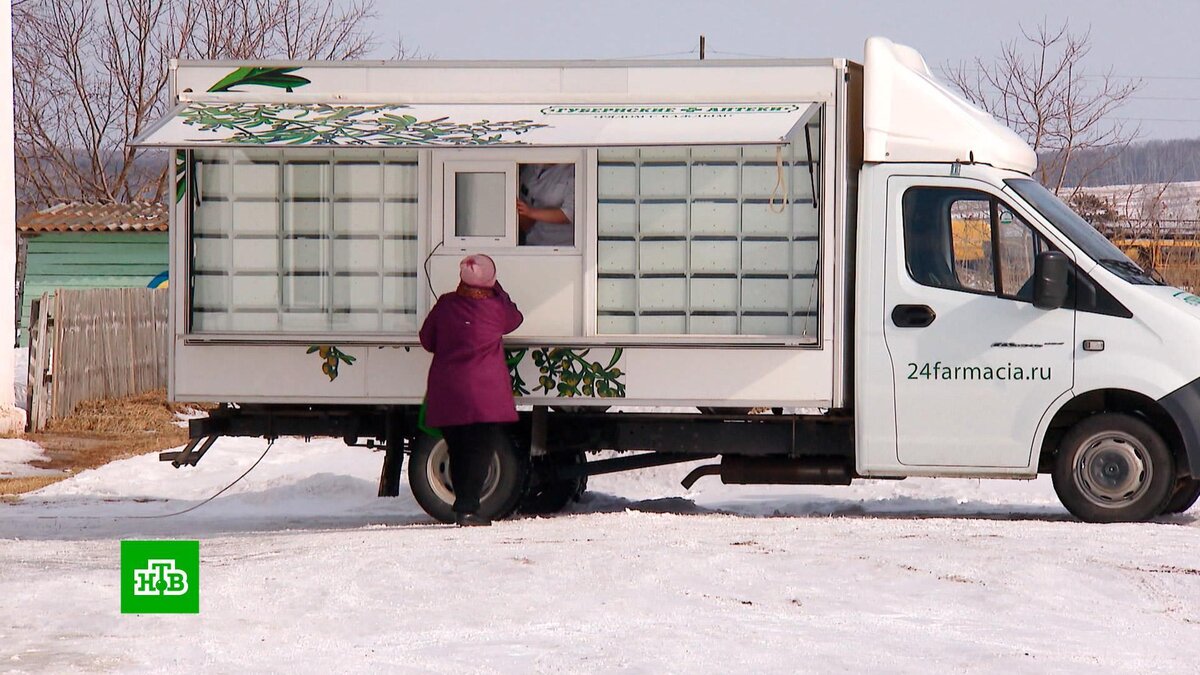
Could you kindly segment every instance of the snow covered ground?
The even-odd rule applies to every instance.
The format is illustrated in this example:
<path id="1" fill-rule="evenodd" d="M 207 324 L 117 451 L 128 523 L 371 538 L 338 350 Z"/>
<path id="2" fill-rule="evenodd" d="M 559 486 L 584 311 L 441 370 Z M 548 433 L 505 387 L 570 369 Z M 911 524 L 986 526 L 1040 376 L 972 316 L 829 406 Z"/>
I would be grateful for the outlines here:
<path id="1" fill-rule="evenodd" d="M 0 439 L 0 478 L 8 478 L 55 474 L 60 472 L 33 466 L 30 462 L 47 462 L 50 458 L 46 455 L 41 447 L 35 443 L 19 439 Z"/>
<path id="2" fill-rule="evenodd" d="M 1200 652 L 1200 522 L 1188 515 L 1141 525 L 1096 526 L 1074 522 L 1058 504 L 1047 481 L 912 480 L 862 482 L 848 488 L 723 486 L 710 476 L 686 492 L 677 484 L 690 465 L 593 478 L 587 500 L 555 518 L 520 518 L 488 528 L 457 529 L 432 523 L 409 497 L 375 498 L 381 454 L 328 441 L 280 440 L 248 478 L 214 501 L 186 515 L 156 518 L 196 504 L 236 478 L 263 452 L 264 440 L 222 440 L 197 467 L 177 470 L 149 455 L 112 463 L 45 488 L 15 505 L 0 505 L 0 671 L 203 671 L 598 672 L 1196 672 Z M 201 613 L 188 616 L 119 614 L 119 539 L 196 537 L 201 543 Z"/>

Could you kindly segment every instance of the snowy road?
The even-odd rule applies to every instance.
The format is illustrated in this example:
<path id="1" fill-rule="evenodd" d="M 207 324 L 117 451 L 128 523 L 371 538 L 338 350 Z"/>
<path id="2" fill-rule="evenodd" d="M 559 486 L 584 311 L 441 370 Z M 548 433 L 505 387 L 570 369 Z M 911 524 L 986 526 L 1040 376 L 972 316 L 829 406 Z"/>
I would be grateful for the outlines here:
<path id="1" fill-rule="evenodd" d="M 1200 666 L 1200 525 L 1191 515 L 1144 525 L 1095 526 L 1073 522 L 1058 505 L 1048 482 L 920 480 L 860 483 L 848 488 L 734 487 L 706 477 L 689 493 L 677 485 L 687 466 L 594 478 L 590 498 L 565 515 L 462 530 L 431 524 L 409 497 L 373 498 L 381 455 L 331 442 L 280 441 L 251 476 L 217 500 L 183 517 L 135 518 L 179 511 L 222 488 L 259 457 L 263 441 L 223 440 L 197 468 L 176 470 L 150 456 L 117 462 L 44 489 L 17 505 L 0 506 L 0 671 L 203 671 L 599 672 L 1195 672 Z M 136 616 L 119 614 L 119 539 L 141 537 L 201 540 L 201 613 L 197 616 Z"/>

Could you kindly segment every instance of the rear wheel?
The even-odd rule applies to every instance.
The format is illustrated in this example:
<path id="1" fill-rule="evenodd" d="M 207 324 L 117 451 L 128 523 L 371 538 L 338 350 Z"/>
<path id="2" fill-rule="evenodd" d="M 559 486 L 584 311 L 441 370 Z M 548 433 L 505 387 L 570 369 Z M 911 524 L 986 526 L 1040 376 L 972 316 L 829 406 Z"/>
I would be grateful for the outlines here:
<path id="1" fill-rule="evenodd" d="M 1164 514 L 1176 514 L 1185 512 L 1194 505 L 1197 500 L 1200 499 L 1200 480 L 1193 478 L 1188 478 L 1177 485 L 1174 492 L 1168 502 L 1163 511 Z"/>
<path id="2" fill-rule="evenodd" d="M 532 474 L 529 488 L 518 509 L 523 513 L 541 515 L 553 514 L 562 510 L 573 501 L 578 501 L 587 487 L 587 476 L 562 480 L 554 480 L 550 477 L 555 468 L 564 465 L 582 465 L 586 463 L 586 457 L 584 451 L 574 452 L 554 453 L 533 459 Z"/>
<path id="3" fill-rule="evenodd" d="M 415 499 L 427 514 L 444 523 L 454 523 L 453 505 L 455 497 L 449 469 L 450 462 L 448 448 L 444 439 L 437 439 L 423 433 L 418 435 L 409 462 L 409 482 Z M 506 443 L 493 455 L 483 487 L 479 515 L 492 520 L 503 519 L 513 513 L 525 491 L 529 475 L 528 457 L 510 443 Z"/>
<path id="4" fill-rule="evenodd" d="M 1175 483 L 1173 458 L 1161 436 L 1143 420 L 1124 414 L 1102 413 L 1081 421 L 1066 434 L 1058 450 L 1052 474 L 1055 489 L 1062 503 L 1073 515 L 1087 522 L 1134 522 L 1150 519 L 1163 512 Z"/>

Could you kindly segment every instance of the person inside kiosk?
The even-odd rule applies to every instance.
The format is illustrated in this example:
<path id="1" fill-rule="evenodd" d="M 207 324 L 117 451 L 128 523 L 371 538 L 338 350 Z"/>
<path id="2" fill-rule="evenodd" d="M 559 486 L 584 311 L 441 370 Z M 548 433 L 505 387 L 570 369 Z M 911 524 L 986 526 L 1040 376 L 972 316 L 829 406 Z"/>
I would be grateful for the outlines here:
<path id="1" fill-rule="evenodd" d="M 574 246 L 575 169 L 573 164 L 521 164 L 519 173 L 520 187 L 516 205 L 520 244 L 534 246 Z"/>

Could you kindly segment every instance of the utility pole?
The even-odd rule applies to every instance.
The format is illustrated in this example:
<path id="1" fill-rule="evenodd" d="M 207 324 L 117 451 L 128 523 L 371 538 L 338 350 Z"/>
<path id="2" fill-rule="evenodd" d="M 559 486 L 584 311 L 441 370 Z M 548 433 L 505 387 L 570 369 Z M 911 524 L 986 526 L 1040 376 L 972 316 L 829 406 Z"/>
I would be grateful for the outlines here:
<path id="1" fill-rule="evenodd" d="M 702 33 L 699 38 L 699 59 L 704 61 L 706 54 L 706 38 Z"/>

